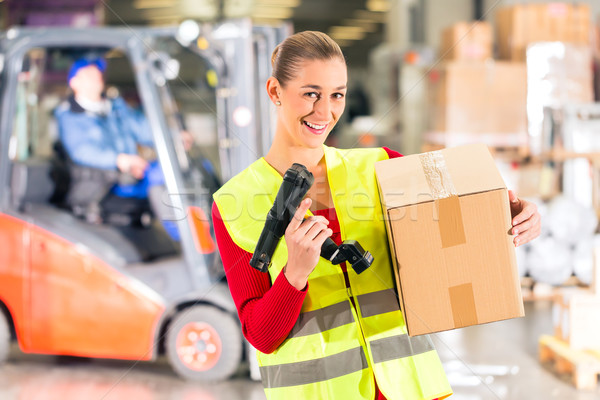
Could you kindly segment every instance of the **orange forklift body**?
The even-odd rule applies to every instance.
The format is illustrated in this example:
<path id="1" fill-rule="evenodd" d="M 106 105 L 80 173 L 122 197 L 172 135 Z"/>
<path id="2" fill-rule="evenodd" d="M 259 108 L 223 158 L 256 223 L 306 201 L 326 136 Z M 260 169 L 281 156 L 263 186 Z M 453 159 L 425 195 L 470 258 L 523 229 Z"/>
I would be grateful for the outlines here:
<path id="1" fill-rule="evenodd" d="M 153 348 L 160 317 L 166 309 L 158 296 L 154 298 L 145 293 L 135 282 L 85 250 L 40 228 L 5 214 L 0 214 L 0 242 L 14 251 L 0 253 L 0 296 L 13 317 L 19 345 L 24 352 L 52 354 L 65 354 L 91 357 L 148 360 L 153 358 Z M 27 252 L 23 243 L 28 243 L 31 251 Z"/>

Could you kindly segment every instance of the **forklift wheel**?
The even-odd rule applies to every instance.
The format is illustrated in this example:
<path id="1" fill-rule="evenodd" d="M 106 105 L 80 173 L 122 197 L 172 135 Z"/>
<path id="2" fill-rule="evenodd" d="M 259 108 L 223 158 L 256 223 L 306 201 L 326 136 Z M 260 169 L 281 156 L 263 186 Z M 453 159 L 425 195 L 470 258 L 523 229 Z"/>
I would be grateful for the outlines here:
<path id="1" fill-rule="evenodd" d="M 8 323 L 7 319 L 4 313 L 0 309 L 0 363 L 4 362 L 7 358 L 9 353 L 10 348 L 11 336 L 10 327 Z"/>
<path id="2" fill-rule="evenodd" d="M 242 358 L 242 341 L 241 330 L 236 320 L 229 314 L 211 306 L 203 305 L 197 305 L 183 310 L 176 315 L 168 329 L 166 340 L 166 351 L 168 359 L 173 369 L 183 378 L 195 381 L 215 381 L 228 379 L 237 369 Z"/>

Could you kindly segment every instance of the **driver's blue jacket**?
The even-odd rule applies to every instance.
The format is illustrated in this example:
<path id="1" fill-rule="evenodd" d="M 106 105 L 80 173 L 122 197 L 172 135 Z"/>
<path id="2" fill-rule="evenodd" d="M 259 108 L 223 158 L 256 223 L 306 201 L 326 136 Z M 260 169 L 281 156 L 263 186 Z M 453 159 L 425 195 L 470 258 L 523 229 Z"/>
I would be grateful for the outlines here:
<path id="1" fill-rule="evenodd" d="M 117 155 L 121 153 L 132 154 L 138 154 L 137 145 L 141 144 L 149 146 L 153 146 L 151 131 L 149 124 L 143 113 L 134 110 L 120 97 L 109 99 L 110 107 L 107 113 L 94 113 L 83 109 L 72 96 L 55 110 L 55 114 L 58 124 L 60 139 L 73 163 L 89 167 L 103 169 L 117 169 L 116 163 Z"/>

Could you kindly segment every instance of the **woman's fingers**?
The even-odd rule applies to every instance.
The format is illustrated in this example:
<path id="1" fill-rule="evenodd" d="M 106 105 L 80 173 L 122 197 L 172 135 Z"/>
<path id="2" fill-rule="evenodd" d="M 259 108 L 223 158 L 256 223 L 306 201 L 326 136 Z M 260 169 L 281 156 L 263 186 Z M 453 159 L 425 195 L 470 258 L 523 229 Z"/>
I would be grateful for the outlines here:
<path id="1" fill-rule="evenodd" d="M 324 217 L 320 216 L 312 216 L 305 219 L 300 226 L 295 232 L 293 231 L 289 233 L 294 236 L 304 237 L 311 228 L 316 224 L 326 225 L 329 223 Z"/>
<path id="2" fill-rule="evenodd" d="M 541 232 L 541 216 L 536 211 L 532 217 L 517 225 L 512 228 L 512 233 L 516 235 L 513 240 L 515 245 L 518 246 L 526 243 L 538 237 Z"/>
<path id="3" fill-rule="evenodd" d="M 327 238 L 331 236 L 333 232 L 331 229 L 327 228 L 328 229 L 321 230 L 319 233 L 313 240 L 318 247 L 320 248 Z"/>
<path id="4" fill-rule="evenodd" d="M 536 238 L 541 233 L 541 217 L 535 204 L 524 200 L 519 200 L 517 196 L 513 193 L 509 193 L 509 197 L 511 201 L 511 212 L 519 212 L 512 220 L 513 226 L 511 230 L 512 234 L 516 236 L 513 239 L 515 246 L 519 246 L 528 242 Z"/>
<path id="5" fill-rule="evenodd" d="M 523 207 L 521 211 L 514 217 L 512 222 L 514 227 L 515 226 L 530 218 L 535 214 L 537 213 L 537 206 L 534 204 L 529 202 L 521 201 L 522 207 Z"/>
<path id="6" fill-rule="evenodd" d="M 533 226 L 538 224 L 540 220 L 540 218 L 539 214 L 535 213 L 531 216 L 531 217 L 516 225 L 512 227 L 512 232 L 515 236 L 526 231 L 532 228 Z"/>
<path id="7" fill-rule="evenodd" d="M 531 241 L 540 235 L 541 231 L 540 227 L 535 225 L 532 229 L 528 230 L 521 234 L 520 234 L 514 238 L 514 242 L 515 246 L 519 246 L 529 242 Z"/>
<path id="8" fill-rule="evenodd" d="M 312 202 L 313 201 L 309 198 L 303 200 L 300 204 L 288 226 L 286 231 L 293 232 L 297 230 L 303 222 L 306 214 Z"/>
<path id="9" fill-rule="evenodd" d="M 321 232 L 328 229 L 327 225 L 320 222 L 315 222 L 307 231 L 305 235 L 304 236 L 305 238 L 311 241 L 315 239 L 318 235 Z"/>
<path id="10" fill-rule="evenodd" d="M 318 222 L 329 224 L 329 221 L 325 217 L 321 216 L 313 216 L 306 218 L 305 217 L 312 202 L 311 198 L 306 198 L 308 199 L 303 200 L 298 208 L 295 213 L 286 230 L 286 232 L 293 232 L 299 229 L 303 225 L 310 221 L 311 223 Z M 307 231 L 310 226 L 306 227 Z"/>

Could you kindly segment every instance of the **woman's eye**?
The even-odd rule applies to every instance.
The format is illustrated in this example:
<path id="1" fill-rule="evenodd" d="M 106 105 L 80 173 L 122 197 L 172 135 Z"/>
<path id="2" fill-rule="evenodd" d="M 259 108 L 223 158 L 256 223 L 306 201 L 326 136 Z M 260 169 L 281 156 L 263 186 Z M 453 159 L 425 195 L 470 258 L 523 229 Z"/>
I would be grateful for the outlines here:
<path id="1" fill-rule="evenodd" d="M 344 96 L 344 94 L 342 93 L 334 93 L 333 96 L 334 98 L 339 99 L 343 98 Z"/>
<path id="2" fill-rule="evenodd" d="M 305 94 L 305 96 L 316 99 L 317 98 L 319 97 L 319 94 L 315 92 L 309 92 Z"/>

